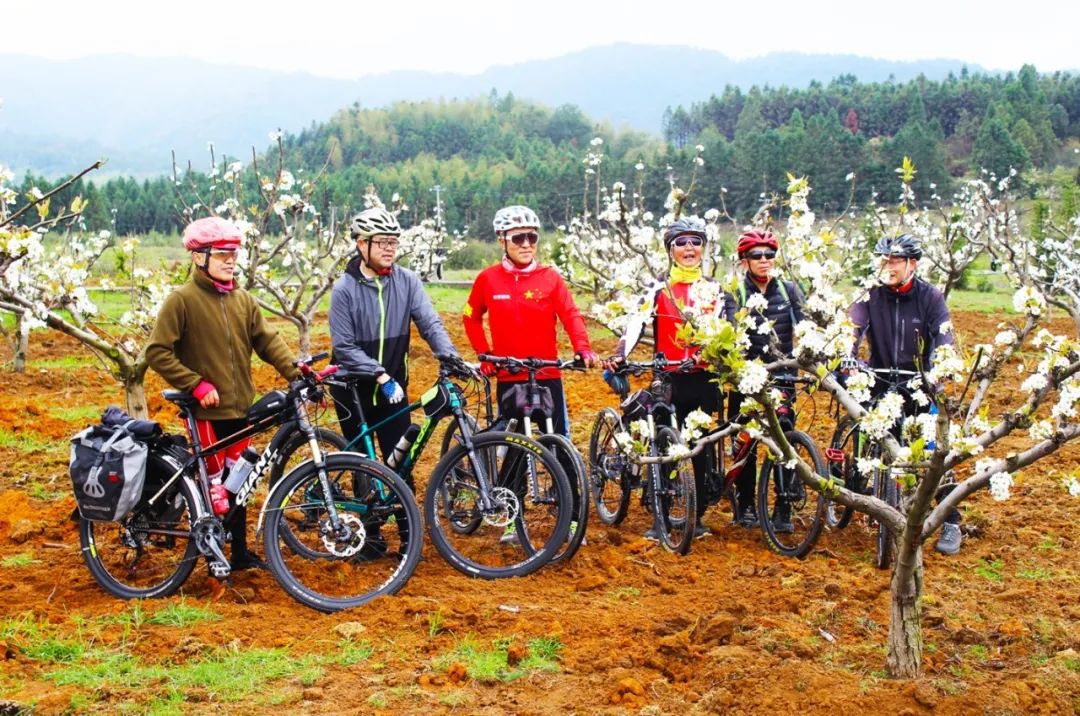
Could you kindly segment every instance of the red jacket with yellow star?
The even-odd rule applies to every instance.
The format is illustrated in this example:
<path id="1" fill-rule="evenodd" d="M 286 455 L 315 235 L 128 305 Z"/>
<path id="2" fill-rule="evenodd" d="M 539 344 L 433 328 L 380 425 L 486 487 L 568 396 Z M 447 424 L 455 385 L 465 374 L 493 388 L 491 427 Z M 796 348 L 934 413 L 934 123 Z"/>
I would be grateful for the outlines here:
<path id="1" fill-rule="evenodd" d="M 556 338 L 556 318 L 562 322 L 575 352 L 579 353 L 591 350 L 585 323 L 561 275 L 553 267 L 541 265 L 529 272 L 512 272 L 501 264 L 496 264 L 482 271 L 476 278 L 463 312 L 464 328 L 475 352 L 522 358 L 533 357 L 551 360 L 558 358 Z M 527 374 L 499 371 L 498 381 L 514 382 L 527 380 Z M 556 369 L 545 368 L 538 373 L 538 379 L 559 378 L 561 373 Z M 484 314 L 488 314 L 491 339 L 490 344 L 483 326 Z"/>

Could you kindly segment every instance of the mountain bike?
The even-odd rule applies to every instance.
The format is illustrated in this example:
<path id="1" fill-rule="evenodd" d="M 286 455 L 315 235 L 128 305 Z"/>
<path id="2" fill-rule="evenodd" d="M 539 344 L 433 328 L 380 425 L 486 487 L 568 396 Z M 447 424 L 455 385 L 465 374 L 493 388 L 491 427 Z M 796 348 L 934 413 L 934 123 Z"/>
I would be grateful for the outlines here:
<path id="1" fill-rule="evenodd" d="M 489 579 L 529 575 L 550 561 L 566 540 L 572 517 L 572 494 L 568 479 L 558 460 L 540 444 L 522 435 L 498 431 L 477 431 L 477 422 L 466 410 L 465 391 L 452 380 L 479 381 L 478 373 L 457 356 L 438 356 L 439 370 L 435 383 L 421 398 L 375 424 L 369 424 L 361 411 L 359 432 L 348 444 L 349 449 L 357 448 L 371 459 L 375 458 L 374 434 L 381 426 L 403 414 L 423 409 L 424 421 L 411 435 L 412 441 L 392 467 L 397 475 L 408 479 L 440 420 L 450 417 L 460 440 L 446 451 L 430 475 L 423 501 L 423 510 L 428 532 L 437 551 L 456 569 L 468 575 Z M 358 409 L 359 376 L 350 377 L 328 379 L 327 383 L 347 390 L 353 397 L 351 409 Z M 509 526 L 516 538 L 513 542 L 501 541 Z"/>
<path id="2" fill-rule="evenodd" d="M 332 366 L 316 374 L 310 365 L 325 354 L 297 363 L 302 375 L 284 391 L 272 391 L 249 409 L 245 428 L 205 446 L 200 443 L 194 415 L 198 400 L 188 392 L 166 390 L 163 397 L 178 406 L 189 436 L 165 435 L 150 442 L 146 482 L 140 503 L 120 522 L 79 521 L 80 541 L 84 560 L 98 584 L 113 595 L 125 599 L 169 596 L 189 578 L 200 556 L 205 557 L 211 577 L 225 580 L 232 570 L 223 550 L 239 509 L 251 500 L 263 477 L 287 461 L 281 457 L 286 448 L 300 449 L 302 436 L 313 458 L 280 476 L 271 489 L 260 514 L 257 534 L 264 533 L 268 568 L 289 595 L 308 606 L 326 613 L 359 606 L 377 597 L 398 591 L 412 574 L 420 556 L 419 512 L 407 488 L 395 475 L 359 455 L 323 453 L 328 433 L 308 421 L 307 404 L 322 401 L 321 384 L 337 368 Z M 279 428 L 238 490 L 226 515 L 213 512 L 205 458 L 251 436 Z M 368 560 L 363 556 L 373 548 L 367 536 L 389 521 L 397 525 L 400 541 L 386 560 Z M 380 500 L 352 493 L 358 475 L 381 485 L 388 498 Z"/>
<path id="3" fill-rule="evenodd" d="M 668 361 L 663 354 L 657 354 L 651 363 L 622 361 L 615 370 L 617 374 L 638 376 L 651 372 L 652 379 L 648 388 L 621 395 L 621 413 L 606 407 L 597 414 L 589 440 L 589 465 L 593 498 L 599 518 L 606 524 L 617 525 L 626 517 L 632 491 L 642 488 L 641 504 L 653 514 L 655 528 L 661 544 L 670 551 L 684 555 L 689 551 L 697 522 L 697 498 L 693 469 L 688 459 L 661 460 L 675 446 L 682 444 L 672 403 L 672 389 L 668 373 L 670 368 L 685 371 L 694 366 L 693 361 Z M 644 443 L 645 453 L 651 459 L 646 466 L 647 477 L 641 478 L 641 462 L 633 457 L 627 447 L 632 438 L 629 432 L 635 424 L 642 428 L 636 437 Z"/>
<path id="4" fill-rule="evenodd" d="M 893 507 L 900 508 L 900 491 L 891 469 L 879 466 L 883 449 L 880 441 L 872 439 L 861 431 L 858 422 L 836 404 L 837 423 L 826 454 L 831 475 L 835 480 L 842 481 L 847 489 L 860 494 L 871 494 Z M 922 375 L 916 371 L 893 369 L 876 369 L 860 363 L 856 369 L 874 374 L 875 380 L 884 382 L 884 387 L 871 403 L 875 403 L 888 393 L 900 393 L 908 403 L 911 399 L 911 380 Z M 895 537 L 883 522 L 871 519 L 870 528 L 875 531 L 875 566 L 880 569 L 886 569 L 891 565 Z M 836 529 L 843 529 L 849 524 L 855 511 L 852 507 L 837 505 Z M 873 466 L 866 474 L 859 469 L 859 461 L 872 461 Z M 904 443 L 900 431 L 894 429 L 894 434 Z"/>
<path id="5" fill-rule="evenodd" d="M 549 360 L 530 357 L 523 359 L 485 354 L 478 356 L 479 361 L 491 363 L 512 373 L 527 372 L 527 381 L 512 384 L 501 399 L 498 418 L 491 423 L 491 381 L 485 379 L 484 386 L 490 429 L 514 432 L 514 426 L 520 425 L 522 434 L 535 440 L 553 453 L 567 474 L 570 484 L 574 508 L 569 537 L 550 562 L 555 563 L 572 558 L 585 538 L 589 512 L 589 481 L 583 458 L 568 437 L 553 432 L 553 403 L 550 388 L 537 384 L 537 374 L 542 368 L 552 367 L 564 370 L 585 370 L 584 364 L 579 357 L 572 360 Z M 448 430 L 444 436 L 443 453 L 459 437 L 456 431 Z M 534 422 L 540 422 L 540 433 L 534 436 L 533 431 Z"/>

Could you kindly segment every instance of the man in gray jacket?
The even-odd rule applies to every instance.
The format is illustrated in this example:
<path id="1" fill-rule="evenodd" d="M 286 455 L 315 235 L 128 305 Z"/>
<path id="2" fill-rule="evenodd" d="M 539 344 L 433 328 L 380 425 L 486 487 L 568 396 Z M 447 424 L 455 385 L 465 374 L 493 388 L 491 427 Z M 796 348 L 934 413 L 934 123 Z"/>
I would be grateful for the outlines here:
<path id="1" fill-rule="evenodd" d="M 458 356 L 457 352 L 415 273 L 394 264 L 401 230 L 395 217 L 380 206 L 359 213 L 351 222 L 351 235 L 356 240 L 358 255 L 351 260 L 332 290 L 329 321 L 334 361 L 345 375 L 356 379 L 360 404 L 356 405 L 350 391 L 335 387 L 332 392 L 343 435 L 351 441 L 360 431 L 360 408 L 368 424 L 378 423 L 405 407 L 408 374 L 410 323 L 415 322 L 419 332 L 437 356 Z M 403 413 L 381 427 L 375 434 L 384 458 L 390 455 L 398 441 L 410 426 L 409 413 Z"/>

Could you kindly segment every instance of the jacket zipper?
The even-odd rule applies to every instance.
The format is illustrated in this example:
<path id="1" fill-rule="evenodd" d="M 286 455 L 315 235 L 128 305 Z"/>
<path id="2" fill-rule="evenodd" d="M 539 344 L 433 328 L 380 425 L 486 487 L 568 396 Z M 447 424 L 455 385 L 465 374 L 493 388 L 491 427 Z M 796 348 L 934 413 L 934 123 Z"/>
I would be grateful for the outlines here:
<path id="1" fill-rule="evenodd" d="M 229 353 L 230 366 L 233 377 L 233 386 L 239 385 L 232 333 L 225 304 L 226 295 L 219 295 L 219 304 L 221 307 L 225 329 Z"/>

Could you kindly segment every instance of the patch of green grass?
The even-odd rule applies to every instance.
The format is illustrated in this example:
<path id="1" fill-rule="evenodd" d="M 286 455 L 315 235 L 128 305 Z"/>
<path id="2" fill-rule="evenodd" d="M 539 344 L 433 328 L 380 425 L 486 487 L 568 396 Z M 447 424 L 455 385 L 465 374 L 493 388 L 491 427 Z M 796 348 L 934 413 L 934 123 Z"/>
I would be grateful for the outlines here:
<path id="1" fill-rule="evenodd" d="M 974 570 L 976 574 L 990 581 L 1000 582 L 1004 580 L 1003 572 L 1004 562 L 998 558 L 991 561 L 984 559 L 979 559 L 979 565 Z"/>
<path id="2" fill-rule="evenodd" d="M 88 353 L 78 352 L 66 354 L 57 358 L 35 359 L 30 351 L 26 364 L 28 370 L 32 369 L 55 370 L 69 370 L 89 366 L 97 366 L 101 363 Z"/>
<path id="3" fill-rule="evenodd" d="M 428 613 L 427 617 L 428 625 L 428 635 L 429 639 L 433 639 L 440 632 L 442 623 L 442 613 L 440 608 L 438 610 Z"/>
<path id="4" fill-rule="evenodd" d="M 462 690 L 449 691 L 440 696 L 439 703 L 452 708 L 465 705 L 472 702 L 473 698 L 469 692 Z"/>
<path id="5" fill-rule="evenodd" d="M 484 648 L 470 636 L 458 643 L 454 650 L 435 659 L 433 664 L 437 669 L 446 670 L 453 662 L 462 662 L 470 678 L 484 683 L 503 682 L 510 682 L 530 673 L 539 671 L 556 672 L 559 668 L 557 660 L 563 646 L 557 637 L 541 637 L 529 641 L 527 645 L 527 656 L 513 667 L 508 662 L 508 650 L 513 641 L 513 637 L 509 637 L 493 640 L 491 648 Z"/>
<path id="6" fill-rule="evenodd" d="M 1052 578 L 1052 573 L 1047 570 L 1040 568 L 1031 568 L 1033 569 L 1018 570 L 1017 576 L 1024 579 L 1037 580 L 1044 580 Z"/>
<path id="7" fill-rule="evenodd" d="M 70 494 L 70 490 L 58 490 L 50 489 L 45 485 L 38 483 L 29 487 L 27 491 L 28 496 L 34 499 L 50 502 L 61 499 Z"/>
<path id="8" fill-rule="evenodd" d="M 50 412 L 53 417 L 68 422 L 73 422 L 96 421 L 101 417 L 102 409 L 98 406 L 72 406 L 70 407 L 63 407 L 51 408 Z"/>
<path id="9" fill-rule="evenodd" d="M 1057 538 L 1052 535 L 1048 534 L 1043 536 L 1037 547 L 1040 551 L 1049 552 L 1055 552 L 1059 550 L 1060 546 Z"/>
<path id="10" fill-rule="evenodd" d="M 96 621 L 102 624 L 109 625 L 120 625 L 133 630 L 139 630 L 147 620 L 147 617 L 140 600 L 134 600 L 129 609 L 110 615 L 105 615 L 97 618 Z"/>
<path id="11" fill-rule="evenodd" d="M 330 663 L 340 666 L 349 666 L 366 661 L 374 654 L 374 648 L 368 641 L 355 642 L 348 640 L 341 640 L 338 645 L 338 650 L 336 654 L 332 654 L 328 656 Z"/>
<path id="12" fill-rule="evenodd" d="M 27 567 L 38 562 L 38 560 L 35 560 L 32 553 L 27 552 L 8 556 L 0 560 L 0 567 L 9 568 Z"/>
<path id="13" fill-rule="evenodd" d="M 472 287 L 466 286 L 429 285 L 424 287 L 435 308 L 439 313 L 450 313 L 458 315 L 466 302 Z"/>
<path id="14" fill-rule="evenodd" d="M 981 663 L 986 661 L 989 657 L 989 653 L 987 649 L 984 645 L 975 644 L 969 646 L 968 651 L 969 656 Z"/>
<path id="15" fill-rule="evenodd" d="M 16 433 L 6 429 L 0 428 L 0 448 L 9 448 L 25 452 L 38 452 L 57 448 L 58 441 L 53 441 L 36 435 L 21 433 Z M 63 449 L 68 449 L 64 445 Z"/>
<path id="16" fill-rule="evenodd" d="M 153 614 L 147 621 L 151 624 L 166 626 L 183 627 L 200 622 L 217 621 L 222 619 L 221 615 L 211 609 L 189 604 L 182 599 L 178 602 L 170 603 Z"/>
<path id="17" fill-rule="evenodd" d="M 389 702 L 385 693 L 381 692 L 374 692 L 366 700 L 367 705 L 368 705 L 375 709 L 384 709 L 388 707 Z"/>
<path id="18" fill-rule="evenodd" d="M 1068 670 L 1076 672 L 1080 672 L 1080 658 L 1072 657 L 1066 657 L 1062 659 L 1064 665 Z"/>
<path id="19" fill-rule="evenodd" d="M 630 586 L 623 586 L 611 591 L 607 595 L 607 599 L 614 601 L 630 601 L 634 598 L 640 596 L 641 590 L 638 588 Z"/>

